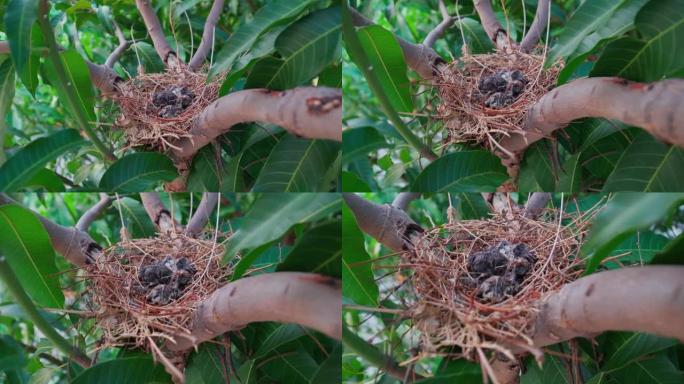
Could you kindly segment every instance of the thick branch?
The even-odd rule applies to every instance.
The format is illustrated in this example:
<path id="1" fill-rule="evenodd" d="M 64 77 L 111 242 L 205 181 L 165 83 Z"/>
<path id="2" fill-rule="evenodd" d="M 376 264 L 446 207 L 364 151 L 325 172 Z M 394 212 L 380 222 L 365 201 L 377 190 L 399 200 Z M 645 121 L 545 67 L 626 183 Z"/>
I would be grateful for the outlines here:
<path id="1" fill-rule="evenodd" d="M 171 215 L 171 214 L 165 207 L 159 196 L 156 192 L 145 192 L 140 194 L 142 203 L 148 215 L 152 221 L 159 229 L 163 233 L 171 233 L 176 232 L 176 228 L 179 228 L 179 226 Z"/>
<path id="2" fill-rule="evenodd" d="M 200 68 L 206 58 L 212 47 L 212 43 L 214 38 L 214 31 L 222 10 L 223 10 L 224 0 L 214 0 L 214 2 L 207 18 L 205 22 L 204 29 L 201 41 L 197 50 L 189 62 L 189 68 L 194 71 Z"/>
<path id="3" fill-rule="evenodd" d="M 33 212 L 43 225 L 49 236 L 52 244 L 56 251 L 72 263 L 78 266 L 93 263 L 98 257 L 102 255 L 102 247 L 93 240 L 87 232 L 79 230 L 74 227 L 65 227 L 55 223 L 35 212 Z M 15 201 L 4 194 L 0 194 L 0 204 L 20 204 Z"/>
<path id="4" fill-rule="evenodd" d="M 121 56 L 128 48 L 130 44 L 126 39 L 122 31 L 118 25 L 114 20 L 113 23 L 115 31 L 119 44 L 115 50 L 109 55 L 105 62 L 104 66 L 111 69 Z"/>
<path id="5" fill-rule="evenodd" d="M 103 193 L 99 201 L 85 212 L 80 218 L 76 224 L 75 227 L 77 230 L 87 232 L 88 228 L 107 208 L 113 200 L 113 198 Z"/>
<path id="6" fill-rule="evenodd" d="M 360 228 L 366 233 L 374 238 L 386 247 L 393 251 L 398 252 L 412 248 L 412 237 L 423 232 L 423 229 L 417 224 L 401 209 L 388 205 L 380 205 L 366 200 L 353 193 L 344 193 L 343 197 L 346 203 L 352 211 Z"/>
<path id="7" fill-rule="evenodd" d="M 483 27 L 485 31 L 497 48 L 502 49 L 508 48 L 510 45 L 509 37 L 504 29 L 497 19 L 491 5 L 491 0 L 474 0 L 474 6 L 480 18 Z"/>
<path id="8" fill-rule="evenodd" d="M 646 266 L 627 268 L 597 273 L 582 278 L 565 286 L 558 292 L 550 296 L 541 302 L 539 315 L 537 316 L 533 340 L 536 348 L 557 343 L 577 337 L 592 337 L 607 330 L 642 332 L 684 340 L 684 266 Z"/>
<path id="9" fill-rule="evenodd" d="M 599 117 L 619 120 L 629 125 L 641 127 L 665 142 L 684 147 L 684 79 L 669 79 L 648 84 L 631 82 L 617 77 L 599 77 L 580 79 L 556 88 L 545 95 L 528 111 L 523 135 L 514 133 L 501 141 L 501 145 L 515 155 L 519 155 L 531 144 L 543 138 L 548 137 L 556 130 L 562 128 L 573 120 L 585 117 Z M 505 153 L 498 153 L 503 158 L 509 158 Z"/>
<path id="10" fill-rule="evenodd" d="M 188 349 L 223 333 L 238 330 L 254 322 L 268 321 L 297 324 L 311 328 L 335 339 L 341 339 L 341 284 L 338 279 L 310 273 L 288 272 L 275 272 L 244 278 L 228 284 L 213 293 L 198 306 L 193 317 L 191 329 L 193 340 L 179 334 L 175 344 L 168 343 L 169 349 L 179 351 Z"/>
<path id="11" fill-rule="evenodd" d="M 409 203 L 420 196 L 420 193 L 412 192 L 400 192 L 395 198 L 392 203 L 392 207 L 393 206 L 404 211 L 405 211 Z"/>
<path id="12" fill-rule="evenodd" d="M 206 145 L 238 123 L 249 122 L 258 122 L 271 123 L 282 127 L 296 135 L 309 138 L 341 141 L 342 131 L 341 121 L 342 101 L 341 90 L 323 87 L 302 87 L 284 91 L 272 91 L 264 89 L 249 89 L 229 94 L 217 100 L 205 108 L 199 116 L 191 130 L 192 139 L 183 139 L 175 144 L 182 148 L 174 154 L 180 160 L 189 160 L 201 148 Z"/>
<path id="13" fill-rule="evenodd" d="M 186 235 L 193 237 L 200 233 L 206 225 L 210 217 L 211 213 L 216 206 L 219 198 L 219 193 L 205 192 L 197 209 L 187 225 L 186 230 Z"/>
<path id="14" fill-rule="evenodd" d="M 424 40 L 423 43 L 424 46 L 432 48 L 437 40 L 442 37 L 449 27 L 451 27 L 458 18 L 450 16 L 445 5 L 443 0 L 439 0 L 438 4 L 441 15 L 443 20 L 432 30 L 428 34 Z"/>
<path id="15" fill-rule="evenodd" d="M 520 45 L 520 49 L 524 52 L 528 52 L 532 50 L 539 40 L 543 31 L 547 25 L 550 9 L 551 0 L 539 0 L 535 16 L 530 28 L 524 37 Z"/>
<path id="16" fill-rule="evenodd" d="M 416 72 L 424 79 L 431 79 L 438 71 L 440 66 L 446 62 L 429 46 L 422 44 L 413 44 L 397 36 L 395 36 L 404 54 L 407 65 Z M 349 9 L 355 26 L 360 27 L 374 24 L 373 22 L 351 7 Z"/>
<path id="17" fill-rule="evenodd" d="M 158 18 L 149 0 L 136 0 L 136 4 L 146 26 L 156 51 L 165 64 L 173 68 L 179 63 L 175 52 L 170 46 L 167 41 Z"/>
<path id="18" fill-rule="evenodd" d="M 524 217 L 531 218 L 533 219 L 538 217 L 546 206 L 549 201 L 551 197 L 551 193 L 538 192 L 534 192 L 529 198 L 526 204 L 523 214 Z"/>

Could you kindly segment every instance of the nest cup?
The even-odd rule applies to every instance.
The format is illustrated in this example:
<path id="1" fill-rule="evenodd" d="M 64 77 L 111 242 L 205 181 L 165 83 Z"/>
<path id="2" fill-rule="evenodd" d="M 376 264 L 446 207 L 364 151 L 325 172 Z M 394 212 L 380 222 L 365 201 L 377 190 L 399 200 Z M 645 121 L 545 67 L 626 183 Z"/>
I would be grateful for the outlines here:
<path id="1" fill-rule="evenodd" d="M 133 147 L 143 147 L 154 151 L 165 152 L 178 148 L 174 143 L 183 138 L 191 138 L 190 130 L 196 116 L 202 112 L 207 106 L 218 98 L 218 91 L 223 78 L 219 77 L 208 83 L 207 72 L 194 72 L 181 65 L 181 68 L 168 69 L 164 73 L 141 74 L 118 85 L 118 92 L 113 96 L 121 109 L 115 125 L 123 130 L 126 141 L 126 149 Z M 174 94 L 175 100 L 165 99 L 163 94 Z"/>
<path id="2" fill-rule="evenodd" d="M 526 111 L 555 86 L 562 64 L 556 63 L 548 68 L 544 68 L 544 56 L 517 52 L 509 53 L 498 52 L 491 54 L 473 55 L 467 54 L 443 68 L 437 76 L 435 84 L 438 91 L 438 119 L 442 120 L 448 132 L 445 143 L 456 143 L 465 142 L 483 145 L 492 150 L 497 149 L 502 150 L 498 143 L 503 136 L 508 136 L 513 132 L 520 132 L 524 128 Z M 483 91 L 483 82 L 497 74 L 514 72 L 522 77 L 522 91 L 503 105 L 490 106 L 492 94 Z"/>
<path id="3" fill-rule="evenodd" d="M 415 244 L 414 250 L 402 253 L 402 265 L 412 271 L 408 279 L 415 298 L 407 311 L 420 335 L 423 355 L 449 355 L 478 361 L 482 351 L 502 353 L 514 361 L 510 348 L 515 346 L 534 351 L 531 338 L 536 311 L 535 303 L 578 278 L 584 269 L 578 254 L 588 221 L 584 216 L 563 216 L 564 225 L 558 225 L 558 211 L 548 209 L 542 220 L 532 220 L 517 214 L 513 216 L 496 215 L 486 220 L 455 221 L 425 232 Z M 502 300 L 493 302 L 482 297 L 482 276 L 479 281 L 472 269 L 472 255 L 497 249 L 504 242 L 511 244 L 523 244 L 536 259 L 517 287 L 517 291 L 505 295 Z"/>
<path id="4" fill-rule="evenodd" d="M 180 234 L 173 234 L 150 238 L 125 240 L 106 249 L 103 257 L 92 264 L 85 267 L 87 281 L 90 281 L 92 303 L 97 314 L 96 319 L 97 324 L 103 332 L 103 347 L 123 347 L 130 346 L 141 347 L 150 352 L 157 358 L 165 359 L 156 343 L 172 342 L 177 335 L 190 335 L 191 318 L 198 304 L 223 285 L 231 271 L 219 264 L 225 247 L 212 241 L 199 238 L 193 238 Z M 164 305 L 150 303 L 150 286 L 141 280 L 141 269 L 170 259 L 175 260 L 185 259 L 196 270 L 190 281 L 178 295 Z"/>

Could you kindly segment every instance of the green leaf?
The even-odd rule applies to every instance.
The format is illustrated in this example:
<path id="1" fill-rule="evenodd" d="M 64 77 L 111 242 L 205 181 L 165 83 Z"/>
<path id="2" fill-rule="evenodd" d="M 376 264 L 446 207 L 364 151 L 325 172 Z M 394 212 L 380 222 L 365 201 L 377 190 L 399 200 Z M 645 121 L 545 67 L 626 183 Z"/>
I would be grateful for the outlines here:
<path id="1" fill-rule="evenodd" d="M 342 187 L 343 192 L 372 192 L 371 188 L 355 173 L 353 172 L 342 171 L 341 177 L 341 181 Z"/>
<path id="2" fill-rule="evenodd" d="M 414 107 L 411 95 L 411 85 L 407 77 L 407 68 L 402 51 L 393 33 L 378 25 L 371 25 L 357 29 L 357 34 L 362 47 L 370 62 L 371 68 L 379 80 L 382 90 L 387 96 L 394 109 L 399 112 L 412 112 Z"/>
<path id="3" fill-rule="evenodd" d="M 314 221 L 323 217 L 339 209 L 340 197 L 334 194 L 299 193 L 295 194 L 281 193 L 268 193 L 260 196 L 243 218 L 242 225 L 229 240 L 224 261 L 230 260 L 239 251 L 244 249 L 253 248 L 281 237 L 295 224 Z"/>
<path id="4" fill-rule="evenodd" d="M 611 174 L 606 181 L 603 192 L 622 191 L 665 192 L 684 191 L 684 180 L 681 176 L 681 171 L 684 167 L 684 150 L 674 145 L 670 146 L 663 144 L 649 134 L 644 132 L 635 138 L 631 145 L 625 150 Z"/>
<path id="5" fill-rule="evenodd" d="M 12 338 L 6 335 L 0 335 L 0 372 L 18 369 L 20 369 L 26 365 L 27 361 L 23 348 Z"/>
<path id="6" fill-rule="evenodd" d="M 257 367 L 255 367 L 256 360 L 252 359 L 248 360 L 241 365 L 237 372 L 239 383 L 244 384 L 254 384 L 257 379 Z"/>
<path id="7" fill-rule="evenodd" d="M 644 333 L 624 332 L 610 332 L 604 342 L 606 347 L 605 358 L 605 362 L 602 366 L 602 370 L 607 371 L 619 369 L 635 361 L 640 360 L 646 355 L 650 355 L 678 344 L 675 339 L 668 339 Z"/>
<path id="8" fill-rule="evenodd" d="M 0 66 L 0 139 L 5 137 L 6 123 L 7 117 L 10 111 L 15 92 L 15 77 L 13 63 L 11 59 L 5 59 Z M 4 145 L 0 145 L 0 165 L 2 165 L 5 161 Z"/>
<path id="9" fill-rule="evenodd" d="M 573 155 L 568 157 L 563 165 L 562 171 L 560 175 L 559 186 L 558 192 L 576 193 L 580 191 L 581 179 L 582 174 L 579 160 L 581 155 L 580 153 Z"/>
<path id="10" fill-rule="evenodd" d="M 5 32 L 9 41 L 12 59 L 17 72 L 28 89 L 34 93 L 37 82 L 37 57 L 31 54 L 33 26 L 38 16 L 39 0 L 10 0 L 7 5 L 4 21 L 5 21 Z"/>
<path id="11" fill-rule="evenodd" d="M 479 22 L 470 18 L 462 18 L 455 22 L 452 28 L 455 30 L 462 28 L 468 47 L 469 53 L 474 54 L 491 53 L 494 47 L 492 42 Z"/>
<path id="12" fill-rule="evenodd" d="M 64 297 L 59 285 L 58 271 L 55 265 L 55 256 L 52 244 L 47 233 L 39 220 L 31 211 L 16 205 L 2 205 L 0 209 L 0 252 L 6 257 L 8 262 L 24 289 L 39 306 L 54 308 L 61 308 L 64 303 Z"/>
<path id="13" fill-rule="evenodd" d="M 562 384 L 572 384 L 567 375 L 567 371 L 563 362 L 557 357 L 546 353 L 542 367 L 540 369 L 534 359 L 528 359 L 527 369 L 525 374 L 521 376 L 520 384 L 543 384 L 547 383 Z"/>
<path id="14" fill-rule="evenodd" d="M 277 38 L 275 42 L 275 48 L 281 58 L 267 57 L 257 62 L 246 81 L 245 88 L 265 88 L 279 90 L 288 89 L 305 83 L 318 75 L 329 63 L 335 59 L 340 43 L 341 16 L 339 7 L 335 6 L 312 13 L 286 28 Z"/>
<path id="15" fill-rule="evenodd" d="M 382 148 L 386 148 L 389 146 L 384 137 L 375 128 L 368 126 L 343 130 L 343 152 L 342 163 L 345 164 L 357 159 L 367 157 L 370 153 Z"/>
<path id="16" fill-rule="evenodd" d="M 342 72 L 341 68 L 342 66 L 341 62 L 335 62 L 326 68 L 318 75 L 318 79 L 316 85 L 320 87 L 322 86 L 334 88 L 342 88 Z"/>
<path id="17" fill-rule="evenodd" d="M 224 367 L 220 357 L 223 352 L 220 347 L 212 343 L 203 343 L 198 346 L 198 351 L 190 356 L 185 371 L 185 379 L 187 384 L 222 384 L 227 382 L 224 372 Z"/>
<path id="18" fill-rule="evenodd" d="M 655 255 L 663 250 L 669 241 L 666 237 L 649 231 L 641 231 L 628 238 L 616 247 L 611 253 L 611 255 L 623 255 L 618 259 L 622 263 L 628 263 L 649 264 Z"/>
<path id="19" fill-rule="evenodd" d="M 487 218 L 491 212 L 486 201 L 484 199 L 481 194 L 475 193 L 463 193 L 458 195 L 459 203 L 458 215 L 460 219 L 471 220 Z"/>
<path id="20" fill-rule="evenodd" d="M 64 65 L 68 83 L 64 84 L 59 81 L 52 81 L 59 95 L 60 101 L 64 103 L 75 118 L 82 112 L 87 117 L 89 122 L 96 121 L 94 110 L 94 94 L 90 77 L 90 73 L 84 59 L 74 50 L 60 51 L 60 57 Z M 58 79 L 57 70 L 52 61 L 48 60 L 45 64 L 45 69 L 48 76 L 52 79 Z M 77 99 L 77 103 L 73 105 L 67 93 L 75 94 Z"/>
<path id="21" fill-rule="evenodd" d="M 684 49 L 682 45 L 684 38 L 684 0 L 659 0 L 650 2 L 641 9 L 636 17 L 635 25 L 640 34 L 640 38 L 627 37 L 614 41 L 608 45 L 591 72 L 591 76 L 617 76 L 636 81 L 655 81 L 665 77 L 670 77 L 684 68 Z"/>
<path id="22" fill-rule="evenodd" d="M 112 192 L 139 192 L 151 190 L 158 185 L 160 181 L 171 181 L 178 176 L 176 169 L 170 159 L 163 154 L 150 152 L 141 152 L 128 155 L 118 160 L 107 169 L 103 175 L 99 183 L 100 189 Z"/>
<path id="23" fill-rule="evenodd" d="M 582 248 L 582 254 L 590 256 L 586 265 L 586 274 L 594 272 L 603 259 L 618 245 L 636 231 L 648 227 L 666 217 L 675 207 L 679 206 L 684 199 L 684 194 L 678 193 L 670 193 L 666 194 L 656 193 L 645 194 L 641 193 L 622 192 L 616 194 L 607 204 L 592 222 L 592 229 Z"/>
<path id="24" fill-rule="evenodd" d="M 342 276 L 343 282 L 342 286 L 343 296 L 352 300 L 358 304 L 372 306 L 377 306 L 379 290 L 375 282 L 371 267 L 371 258 L 365 248 L 363 235 L 359 227 L 353 214 L 346 204 L 343 204 L 342 211 L 343 220 L 342 235 L 342 259 L 343 267 Z"/>
<path id="25" fill-rule="evenodd" d="M 250 48 L 264 32 L 277 25 L 286 23 L 298 15 L 309 6 L 317 1 L 313 0 L 279 0 L 269 2 L 256 12 L 252 20 L 240 26 L 229 38 L 223 47 L 215 56 L 214 62 L 210 74 L 210 78 L 213 78 L 216 74 L 228 71 L 239 56 L 250 49 Z"/>
<path id="26" fill-rule="evenodd" d="M 76 130 L 70 129 L 67 129 L 56 132 L 49 136 L 37 139 L 27 145 L 19 150 L 0 167 L 0 191 L 16 191 L 20 189 L 30 180 L 45 167 L 46 164 L 64 153 L 84 144 L 85 142 Z"/>
<path id="27" fill-rule="evenodd" d="M 625 0 L 593 0 L 591 1 L 586 1 L 577 8 L 558 36 L 557 41 L 551 50 L 548 57 L 547 62 L 553 63 L 560 58 L 566 58 L 572 55 L 584 41 L 586 37 L 603 29 L 610 21 L 614 14 L 625 2 Z"/>
<path id="28" fill-rule="evenodd" d="M 637 383 L 670 384 L 681 384 L 683 375 L 681 371 L 671 362 L 666 355 L 662 354 L 649 359 L 637 361 L 622 369 L 611 373 L 611 376 L 615 378 L 619 383 Z"/>
<path id="29" fill-rule="evenodd" d="M 308 384 L 317 371 L 318 366 L 311 356 L 305 350 L 298 350 L 290 352 L 279 354 L 272 359 L 268 360 L 261 366 L 260 370 L 264 372 L 271 378 L 272 382 L 281 383 L 304 384 Z"/>
<path id="30" fill-rule="evenodd" d="M 269 332 L 258 346 L 253 356 L 256 359 L 267 356 L 272 351 L 280 346 L 284 345 L 307 334 L 300 325 L 294 324 L 279 324 Z"/>
<path id="31" fill-rule="evenodd" d="M 257 179 L 253 188 L 254 192 L 296 192 L 319 191 L 321 187 L 321 180 L 335 160 L 340 147 L 339 143 L 327 140 L 318 140 L 302 139 L 288 134 L 273 148 Z"/>
<path id="32" fill-rule="evenodd" d="M 34 191 L 34 190 L 50 192 L 65 192 L 64 182 L 62 180 L 54 171 L 45 168 L 40 170 L 29 180 L 24 184 L 24 189 L 30 190 Z"/>
<path id="33" fill-rule="evenodd" d="M 255 248 L 251 250 L 245 255 L 241 257 L 239 261 L 235 266 L 233 273 L 230 280 L 235 281 L 242 277 L 253 264 L 263 253 L 274 245 L 277 241 L 272 241 Z"/>
<path id="34" fill-rule="evenodd" d="M 418 192 L 483 192 L 488 191 L 492 192 L 508 178 L 506 170 L 497 157 L 486 151 L 480 150 L 470 150 L 454 152 L 440 158 L 429 165 L 419 174 L 412 186 L 412 190 Z"/>
<path id="35" fill-rule="evenodd" d="M 554 171 L 554 167 L 551 160 L 551 150 L 547 141 L 543 140 L 532 144 L 525 152 L 523 160 L 521 164 L 520 173 L 521 182 L 524 177 L 528 177 L 533 185 L 531 185 L 527 188 L 520 188 L 520 192 L 531 192 L 532 186 L 538 186 L 540 191 L 554 191 L 556 188 L 556 177 Z"/>
<path id="36" fill-rule="evenodd" d="M 684 264 L 684 234 L 680 234 L 680 235 L 673 239 L 651 260 L 651 264 Z"/>
<path id="37" fill-rule="evenodd" d="M 127 229 L 132 238 L 141 238 L 154 236 L 156 232 L 155 226 L 150 219 L 141 203 L 138 201 L 129 197 L 121 197 L 113 203 L 116 209 L 121 211 L 124 218 L 124 221 Z"/>
<path id="38" fill-rule="evenodd" d="M 460 384 L 477 384 L 482 383 L 482 376 L 480 366 L 464 359 L 450 360 L 447 358 L 443 358 L 442 361 L 436 371 L 434 377 L 421 380 L 414 382 L 417 384 L 447 384 L 456 382 Z"/>
<path id="39" fill-rule="evenodd" d="M 153 384 L 172 383 L 171 378 L 165 371 L 162 364 L 155 364 L 151 357 L 128 357 L 102 362 L 84 370 L 83 372 L 73 379 L 72 384 Z"/>
<path id="40" fill-rule="evenodd" d="M 341 240 L 340 236 L 341 230 L 341 221 L 336 220 L 331 222 L 315 227 L 305 232 L 297 241 L 283 262 L 278 265 L 276 271 L 290 271 L 313 272 L 335 277 L 341 277 Z"/>
<path id="41" fill-rule="evenodd" d="M 342 383 L 341 379 L 342 373 L 341 369 L 342 351 L 342 345 L 338 343 L 335 347 L 332 352 L 319 366 L 316 372 L 310 380 L 310 384 L 327 383 Z"/>

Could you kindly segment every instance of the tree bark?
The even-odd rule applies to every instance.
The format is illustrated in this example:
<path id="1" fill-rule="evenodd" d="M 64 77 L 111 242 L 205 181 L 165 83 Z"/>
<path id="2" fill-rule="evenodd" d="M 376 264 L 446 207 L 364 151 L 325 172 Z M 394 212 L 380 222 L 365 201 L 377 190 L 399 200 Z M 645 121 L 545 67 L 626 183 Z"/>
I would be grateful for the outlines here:
<path id="1" fill-rule="evenodd" d="M 139 194 L 143 205 L 148 215 L 157 228 L 163 233 L 175 233 L 180 226 L 171 215 L 170 211 L 167 210 L 159 196 L 156 192 L 144 192 Z"/>
<path id="2" fill-rule="evenodd" d="M 208 106 L 197 116 L 196 121 L 190 131 L 192 139 L 185 138 L 174 144 L 182 149 L 175 152 L 177 160 L 186 161 L 192 158 L 200 148 L 206 145 L 238 123 L 249 122 L 261 122 L 279 125 L 295 135 L 315 139 L 327 139 L 341 141 L 342 133 L 341 119 L 342 103 L 341 90 L 324 87 L 301 87 L 284 91 L 273 91 L 265 89 L 251 89 L 235 92 L 218 99 Z"/>
<path id="3" fill-rule="evenodd" d="M 111 69 L 121 56 L 126 50 L 130 46 L 130 42 L 127 41 L 122 31 L 117 23 L 113 21 L 115 32 L 119 42 L 119 44 L 115 50 L 109 55 L 105 62 L 104 66 Z"/>
<path id="4" fill-rule="evenodd" d="M 219 198 L 219 193 L 205 192 L 197 209 L 188 223 L 185 231 L 188 236 L 194 237 L 201 233 L 204 228 L 208 223 L 211 213 L 216 206 Z"/>
<path id="5" fill-rule="evenodd" d="M 392 203 L 392 207 L 393 206 L 404 211 L 405 211 L 411 201 L 412 201 L 419 197 L 421 194 L 417 192 L 400 192 L 395 198 Z"/>
<path id="6" fill-rule="evenodd" d="M 189 68 L 194 71 L 200 68 L 212 48 L 212 44 L 214 37 L 214 30 L 221 14 L 222 10 L 223 10 L 224 0 L 214 0 L 214 2 L 204 25 L 204 29 L 201 41 L 196 52 L 190 60 L 188 64 Z"/>
<path id="7" fill-rule="evenodd" d="M 78 221 L 75 226 L 76 229 L 82 231 L 87 232 L 88 228 L 107 208 L 113 200 L 113 198 L 104 193 L 100 195 L 100 200 L 83 214 Z"/>
<path id="8" fill-rule="evenodd" d="M 547 20 L 548 22 L 551 0 L 539 0 L 534 19 L 528 31 L 524 37 L 520 45 L 520 49 L 524 52 L 528 52 L 532 50 L 539 40 L 543 31 L 547 25 Z"/>
<path id="9" fill-rule="evenodd" d="M 539 216 L 551 198 L 551 194 L 543 192 L 534 192 L 529 198 L 526 204 L 523 214 L 524 217 L 535 219 Z"/>
<path id="10" fill-rule="evenodd" d="M 167 343 L 169 349 L 175 351 L 183 351 L 226 332 L 238 330 L 254 322 L 270 321 L 297 324 L 311 328 L 335 339 L 341 339 L 341 284 L 338 279 L 310 273 L 288 272 L 276 272 L 239 279 L 224 286 L 212 294 L 199 305 L 193 317 L 191 328 L 192 339 L 179 334 L 175 343 Z"/>
<path id="11" fill-rule="evenodd" d="M 491 5 L 491 0 L 474 0 L 474 6 L 480 18 L 482 26 L 487 34 L 498 49 L 506 49 L 510 47 L 511 43 L 507 33 L 497 19 Z"/>
<path id="12" fill-rule="evenodd" d="M 554 131 L 565 126 L 573 120 L 585 117 L 596 117 L 619 120 L 629 125 L 641 127 L 665 142 L 684 147 L 684 79 L 669 79 L 647 84 L 628 81 L 617 77 L 597 77 L 577 80 L 554 89 L 545 95 L 528 110 L 523 134 L 514 133 L 501 140 L 500 144 L 509 151 L 518 156 L 531 144 L 551 135 Z M 499 150 L 498 155 L 505 159 L 510 157 Z"/>
<path id="13" fill-rule="evenodd" d="M 179 63 L 175 52 L 170 46 L 167 41 L 163 30 L 155 12 L 149 0 L 136 0 L 136 5 L 141 15 L 153 42 L 153 46 L 164 63 L 173 68 Z"/>

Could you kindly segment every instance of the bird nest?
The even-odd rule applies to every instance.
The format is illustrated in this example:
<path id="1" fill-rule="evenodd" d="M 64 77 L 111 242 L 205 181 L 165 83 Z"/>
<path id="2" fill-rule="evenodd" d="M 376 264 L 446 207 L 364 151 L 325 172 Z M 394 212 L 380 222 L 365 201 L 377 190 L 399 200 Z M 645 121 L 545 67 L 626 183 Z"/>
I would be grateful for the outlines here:
<path id="1" fill-rule="evenodd" d="M 408 309 L 408 313 L 420 335 L 422 355 L 446 355 L 480 361 L 486 352 L 502 353 L 514 361 L 512 349 L 536 352 L 537 357 L 543 356 L 532 344 L 534 320 L 538 310 L 536 304 L 582 274 L 583 264 L 578 253 L 589 220 L 584 216 L 563 215 L 563 225 L 558 218 L 558 210 L 547 210 L 543 220 L 532 220 L 517 214 L 511 216 L 497 215 L 485 220 L 455 221 L 425 232 L 414 242 L 415 248 L 402 254 L 402 267 L 409 267 L 412 272 L 408 279 L 416 300 Z"/>
<path id="2" fill-rule="evenodd" d="M 499 144 L 501 138 L 523 130 L 527 110 L 555 86 L 561 67 L 560 62 L 544 69 L 544 56 L 515 52 L 508 54 L 497 52 L 492 54 L 473 55 L 467 54 L 442 69 L 435 80 L 440 102 L 437 107 L 438 116 L 448 131 L 447 142 L 452 143 L 468 142 L 483 145 L 492 150 L 496 149 L 505 151 Z"/>
<path id="3" fill-rule="evenodd" d="M 102 258 L 85 267 L 85 277 L 90 283 L 93 304 L 96 314 L 96 322 L 103 333 L 102 347 L 139 347 L 151 353 L 168 368 L 171 363 L 162 351 L 164 343 L 173 341 L 177 335 L 190 335 L 191 318 L 196 308 L 204 299 L 223 285 L 231 270 L 219 264 L 225 247 L 210 240 L 189 237 L 182 234 L 168 234 L 153 238 L 125 240 L 106 249 Z"/>
<path id="4" fill-rule="evenodd" d="M 166 152 L 173 149 L 179 149 L 176 143 L 179 139 L 191 137 L 190 130 L 197 115 L 218 98 L 218 91 L 222 81 L 221 77 L 207 83 L 207 72 L 195 72 L 183 67 L 168 70 L 162 73 L 141 74 L 118 85 L 118 92 L 112 95 L 119 105 L 121 113 L 116 121 L 116 126 L 123 129 L 126 140 L 126 149 L 139 146 L 155 151 Z"/>

